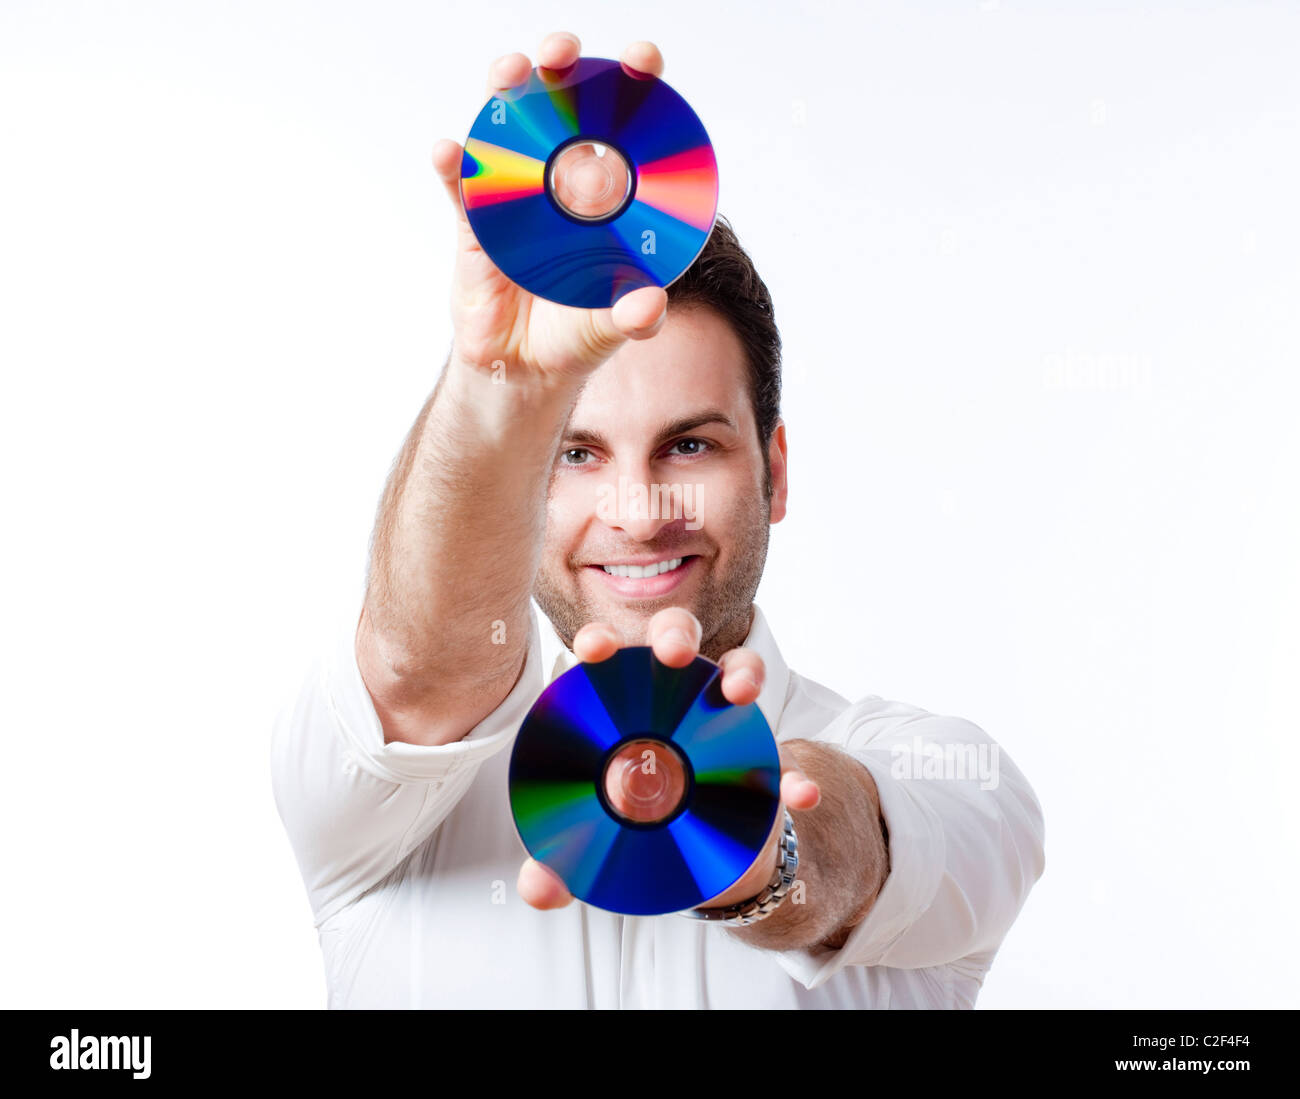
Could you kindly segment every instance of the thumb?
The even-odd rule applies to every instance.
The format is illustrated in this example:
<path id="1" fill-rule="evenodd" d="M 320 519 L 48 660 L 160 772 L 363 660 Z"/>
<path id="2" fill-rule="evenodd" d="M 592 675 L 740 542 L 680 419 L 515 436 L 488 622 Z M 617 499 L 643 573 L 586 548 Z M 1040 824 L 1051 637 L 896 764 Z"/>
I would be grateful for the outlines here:
<path id="1" fill-rule="evenodd" d="M 624 295 L 610 308 L 588 311 L 587 323 L 584 327 L 583 340 L 591 354 L 601 361 L 613 354 L 627 339 L 645 339 L 657 334 L 667 315 L 667 293 L 662 287 L 644 287 Z"/>

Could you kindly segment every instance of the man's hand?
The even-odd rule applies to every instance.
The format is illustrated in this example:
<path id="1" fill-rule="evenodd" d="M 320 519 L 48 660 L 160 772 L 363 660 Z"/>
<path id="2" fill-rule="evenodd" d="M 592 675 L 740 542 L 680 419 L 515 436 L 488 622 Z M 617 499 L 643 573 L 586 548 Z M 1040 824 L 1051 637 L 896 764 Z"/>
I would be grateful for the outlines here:
<path id="1" fill-rule="evenodd" d="M 625 294 L 610 308 L 590 310 L 565 306 L 534 296 L 511 282 L 481 248 L 467 220 L 460 191 L 464 148 L 452 139 L 442 139 L 433 148 L 433 163 L 456 212 L 458 227 L 451 307 L 454 330 L 454 355 L 464 364 L 485 374 L 502 364 L 508 381 L 523 380 L 551 385 L 579 381 L 609 358 L 627 338 L 644 339 L 655 335 L 666 317 L 667 293 L 662 287 L 644 287 Z M 526 83 L 533 68 L 527 56 L 518 52 L 499 57 L 489 68 L 486 95 L 509 97 L 510 90 Z M 553 32 L 542 41 L 537 54 L 538 67 L 561 71 L 573 65 L 582 51 L 577 36 L 567 32 Z M 619 60 L 630 70 L 659 77 L 664 61 L 656 45 L 639 41 L 625 48 Z"/>
<path id="2" fill-rule="evenodd" d="M 692 613 L 682 608 L 667 608 L 653 615 L 648 626 L 648 640 L 658 661 L 670 667 L 685 667 L 698 655 L 702 628 Z M 758 699 L 766 673 L 761 658 L 752 650 L 737 648 L 726 653 L 719 662 L 723 670 L 721 684 L 724 697 L 734 705 L 746 705 Z M 725 906 L 755 896 L 768 883 L 777 864 L 777 853 L 784 815 L 779 808 L 767 845 L 743 877 L 728 890 L 703 903 L 701 907 Z M 517 885 L 521 898 L 538 909 L 553 909 L 567 905 L 574 899 L 556 873 L 531 857 L 522 866 Z M 621 645 L 618 633 L 606 623 L 594 622 L 583 627 L 574 637 L 573 652 L 582 661 L 592 663 L 608 659 Z M 819 787 L 789 762 L 788 754 L 782 751 L 781 799 L 783 808 L 803 810 L 814 808 L 820 799 Z"/>

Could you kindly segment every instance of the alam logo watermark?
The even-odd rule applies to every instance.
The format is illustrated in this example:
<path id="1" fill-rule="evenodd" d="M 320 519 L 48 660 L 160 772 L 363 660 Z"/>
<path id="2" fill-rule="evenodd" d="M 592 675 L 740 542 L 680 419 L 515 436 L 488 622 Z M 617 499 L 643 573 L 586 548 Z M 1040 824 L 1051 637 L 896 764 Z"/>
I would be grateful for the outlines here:
<path id="1" fill-rule="evenodd" d="M 599 486 L 596 513 L 603 522 L 614 524 L 630 520 L 686 518 L 685 530 L 700 530 L 703 524 L 703 485 L 688 482 L 667 484 L 631 482 L 626 475 L 619 475 L 617 487 L 606 483 Z"/>
<path id="2" fill-rule="evenodd" d="M 150 1078 L 151 1036 L 82 1036 L 76 1028 L 68 1035 L 58 1035 L 50 1040 L 51 1053 L 49 1062 L 52 1070 L 92 1070 L 131 1071 L 134 1080 Z"/>
<path id="3" fill-rule="evenodd" d="M 1153 359 L 1148 354 L 1100 353 L 1086 352 L 1071 348 L 1061 353 L 1050 353 L 1043 356 L 1043 386 L 1049 390 L 1111 392 L 1125 391 L 1140 396 L 1149 396 L 1153 387 Z"/>
<path id="4" fill-rule="evenodd" d="M 895 745 L 892 750 L 891 777 L 902 780 L 980 780 L 980 790 L 996 789 L 999 784 L 999 745 L 989 742 L 940 744 L 923 740 L 920 736 L 913 736 L 911 745 Z"/>

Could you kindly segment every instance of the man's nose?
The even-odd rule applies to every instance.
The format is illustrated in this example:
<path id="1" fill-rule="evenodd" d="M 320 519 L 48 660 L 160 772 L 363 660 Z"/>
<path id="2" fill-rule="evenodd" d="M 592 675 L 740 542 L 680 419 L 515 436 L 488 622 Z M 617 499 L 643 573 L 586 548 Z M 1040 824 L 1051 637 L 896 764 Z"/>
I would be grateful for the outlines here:
<path id="1" fill-rule="evenodd" d="M 652 541 L 662 528 L 681 518 L 671 486 L 656 484 L 648 466 L 630 470 L 625 467 L 615 473 L 610 481 L 603 485 L 597 507 L 598 517 L 610 527 L 623 532 L 631 539 L 644 542 Z"/>

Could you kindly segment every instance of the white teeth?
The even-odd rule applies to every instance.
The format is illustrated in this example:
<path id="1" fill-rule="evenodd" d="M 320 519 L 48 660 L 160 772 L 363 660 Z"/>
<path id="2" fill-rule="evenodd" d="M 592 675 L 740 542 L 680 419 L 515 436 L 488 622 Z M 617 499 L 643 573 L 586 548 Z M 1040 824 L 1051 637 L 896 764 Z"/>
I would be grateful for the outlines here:
<path id="1" fill-rule="evenodd" d="M 661 573 L 674 570 L 682 564 L 684 558 L 677 558 L 645 566 L 625 565 L 602 565 L 606 573 L 614 576 L 630 578 L 642 578 L 655 576 Z"/>

